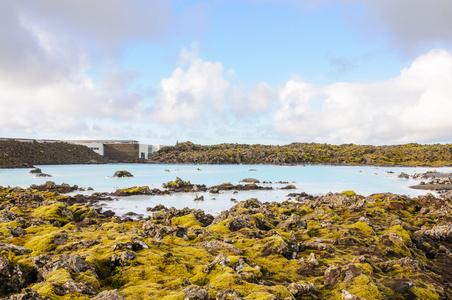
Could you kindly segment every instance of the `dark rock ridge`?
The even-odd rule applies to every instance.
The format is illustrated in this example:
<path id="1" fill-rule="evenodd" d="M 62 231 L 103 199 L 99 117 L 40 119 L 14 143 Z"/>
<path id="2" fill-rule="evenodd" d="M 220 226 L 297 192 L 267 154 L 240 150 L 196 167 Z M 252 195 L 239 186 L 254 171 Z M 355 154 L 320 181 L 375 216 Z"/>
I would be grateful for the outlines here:
<path id="1" fill-rule="evenodd" d="M 109 162 L 109 159 L 98 154 L 85 146 L 66 143 L 62 142 L 50 143 L 39 143 L 35 141 L 31 142 L 22 142 L 11 140 L 0 140 L 0 168 L 30 168 L 34 165 L 76 164 L 82 164 L 105 163 Z"/>
<path id="2" fill-rule="evenodd" d="M 167 163 L 219 164 L 274 164 L 278 165 L 291 164 L 299 164 L 380 165 L 425 166 L 452 166 L 452 144 L 425 145 L 413 144 L 382 146 L 360 145 L 348 144 L 336 145 L 309 143 L 296 143 L 280 146 L 233 144 L 223 144 L 207 146 L 185 142 L 169 147 L 164 147 L 152 155 L 151 159 L 156 162 Z"/>
<path id="3" fill-rule="evenodd" d="M 0 188 L 0 297 L 7 299 L 96 299 L 389 299 L 452 299 L 452 193 L 443 193 L 440 198 L 430 194 L 413 198 L 387 193 L 375 194 L 365 197 L 350 191 L 314 196 L 301 193 L 293 194 L 295 201 L 261 203 L 257 198 L 243 201 L 214 217 L 198 209 L 178 209 L 161 205 L 149 209 L 151 215 L 140 220 L 114 216 L 94 207 L 92 198 L 81 195 L 75 196 L 61 195 L 51 183 L 34 188 Z"/>

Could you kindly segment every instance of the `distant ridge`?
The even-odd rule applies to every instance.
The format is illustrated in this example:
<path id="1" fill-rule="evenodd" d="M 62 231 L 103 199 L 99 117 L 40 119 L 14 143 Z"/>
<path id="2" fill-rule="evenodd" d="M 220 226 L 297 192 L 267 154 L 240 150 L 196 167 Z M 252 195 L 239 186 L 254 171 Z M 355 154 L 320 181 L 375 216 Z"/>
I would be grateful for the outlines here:
<path id="1" fill-rule="evenodd" d="M 368 165 L 391 166 L 452 166 L 452 144 L 421 145 L 412 143 L 413 144 L 381 146 L 345 144 L 337 145 L 310 143 L 293 143 L 288 145 L 280 146 L 233 144 L 223 144 L 208 146 L 199 145 L 188 142 L 183 142 L 171 147 L 163 147 L 160 151 L 153 154 L 151 158 L 154 162 L 167 163 L 221 164 L 274 164 L 278 165 L 291 164 L 319 164 L 342 165 Z"/>
<path id="2" fill-rule="evenodd" d="M 39 142 L 35 140 L 28 140 L 0 139 L 0 168 L 10 168 L 31 167 L 35 165 L 64 164 L 82 164 L 105 163 L 109 162 L 109 159 L 98 154 L 93 151 L 86 146 L 70 144 L 69 143 L 54 141 L 47 141 L 43 140 Z"/>

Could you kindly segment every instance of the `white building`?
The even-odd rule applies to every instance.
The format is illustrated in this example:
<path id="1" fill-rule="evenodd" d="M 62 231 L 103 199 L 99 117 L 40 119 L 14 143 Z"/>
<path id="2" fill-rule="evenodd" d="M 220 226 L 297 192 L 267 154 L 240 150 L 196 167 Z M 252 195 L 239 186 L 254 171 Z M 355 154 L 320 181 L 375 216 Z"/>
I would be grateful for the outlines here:
<path id="1" fill-rule="evenodd" d="M 82 145 L 87 147 L 99 154 L 103 156 L 105 155 L 104 148 L 104 144 L 137 144 L 139 145 L 138 149 L 138 153 L 137 157 L 140 158 L 149 159 L 153 153 L 159 151 L 163 145 L 153 144 L 154 145 L 141 144 L 137 141 L 133 140 L 69 140 L 65 142 L 75 144 Z"/>
<path id="2" fill-rule="evenodd" d="M 95 152 L 103 156 L 104 156 L 104 143 L 101 141 L 80 141 L 74 140 L 72 141 L 65 141 L 68 143 L 85 146 L 89 148 Z"/>
<path id="3" fill-rule="evenodd" d="M 154 145 L 139 144 L 139 158 L 143 158 L 148 159 L 151 157 L 153 153 L 158 151 L 161 149 L 162 145 L 152 144 Z"/>

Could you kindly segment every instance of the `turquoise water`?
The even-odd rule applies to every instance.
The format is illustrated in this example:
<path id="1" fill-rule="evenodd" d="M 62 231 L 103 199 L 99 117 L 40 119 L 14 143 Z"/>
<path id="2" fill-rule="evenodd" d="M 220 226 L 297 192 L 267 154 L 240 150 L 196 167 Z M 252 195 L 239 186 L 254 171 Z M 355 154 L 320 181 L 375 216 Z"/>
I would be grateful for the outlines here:
<path id="1" fill-rule="evenodd" d="M 215 214 L 230 207 L 235 204 L 231 198 L 239 201 L 254 197 L 263 202 L 268 201 L 283 201 L 287 199 L 286 195 L 290 192 L 304 192 L 315 195 L 348 190 L 353 190 L 357 193 L 366 196 L 374 193 L 388 192 L 413 196 L 427 193 L 427 191 L 410 189 L 409 186 L 419 183 L 414 180 L 403 180 L 396 177 L 402 172 L 412 174 L 435 169 L 439 171 L 452 172 L 452 168 L 415 168 L 393 167 L 353 166 L 280 166 L 258 165 L 196 165 L 128 164 L 111 164 L 107 165 L 63 165 L 39 166 L 43 172 L 53 176 L 49 178 L 37 178 L 29 173 L 30 169 L 0 169 L 0 185 L 28 187 L 32 184 L 42 184 L 49 180 L 59 183 L 76 184 L 80 187 L 93 187 L 95 192 L 111 192 L 118 188 L 147 185 L 152 188 L 160 188 L 163 183 L 174 180 L 178 177 L 195 184 L 204 184 L 211 186 L 227 182 L 238 184 L 240 180 L 250 177 L 263 181 L 287 181 L 296 186 L 297 190 L 279 190 L 287 184 L 271 184 L 273 191 L 252 191 L 235 194 L 231 192 L 225 192 L 218 195 L 211 195 L 207 193 L 198 193 L 204 195 L 205 201 L 193 201 L 195 195 L 188 193 L 154 197 L 142 196 L 123 198 L 106 203 L 106 209 L 110 208 L 121 214 L 131 211 L 146 214 L 146 207 L 162 204 L 168 207 L 173 206 L 177 208 L 189 207 L 202 209 Z M 134 174 L 134 178 L 111 178 L 116 170 L 127 170 Z"/>

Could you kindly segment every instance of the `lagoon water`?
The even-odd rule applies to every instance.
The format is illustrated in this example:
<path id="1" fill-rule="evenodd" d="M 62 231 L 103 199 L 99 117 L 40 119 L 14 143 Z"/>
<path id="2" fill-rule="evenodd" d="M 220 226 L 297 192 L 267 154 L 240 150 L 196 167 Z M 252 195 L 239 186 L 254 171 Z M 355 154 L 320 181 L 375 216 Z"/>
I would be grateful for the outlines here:
<path id="1" fill-rule="evenodd" d="M 274 190 L 266 191 L 243 191 L 236 194 L 232 192 L 224 192 L 215 195 L 207 193 L 197 193 L 204 196 L 205 201 L 194 201 L 195 195 L 191 193 L 180 193 L 163 196 L 140 196 L 126 197 L 104 203 L 106 209 L 111 209 L 120 215 L 131 211 L 147 216 L 146 208 L 161 204 L 169 207 L 184 208 L 182 207 L 198 208 L 213 214 L 228 209 L 236 203 L 231 198 L 239 201 L 251 198 L 257 198 L 261 201 L 283 201 L 288 199 L 287 194 L 294 192 L 304 192 L 315 195 L 324 194 L 330 192 L 341 192 L 345 190 L 353 190 L 357 193 L 366 196 L 374 193 L 387 192 L 415 196 L 428 193 L 428 191 L 409 189 L 419 181 L 396 178 L 402 172 L 410 174 L 435 170 L 446 172 L 452 172 L 452 168 L 429 168 L 419 167 L 413 168 L 397 167 L 351 166 L 322 166 L 318 165 L 296 166 L 248 165 L 176 165 L 154 164 L 109 164 L 105 165 L 53 165 L 39 166 L 43 172 L 53 176 L 49 178 L 37 178 L 29 173 L 30 169 L 0 169 L 0 186 L 14 186 L 27 187 L 33 184 L 41 184 L 51 180 L 58 184 L 65 183 L 85 188 L 90 187 L 94 188 L 94 192 L 112 192 L 117 188 L 147 185 L 151 188 L 162 188 L 163 183 L 174 180 L 178 177 L 194 184 L 204 184 L 208 186 L 218 185 L 229 181 L 234 185 L 244 178 L 255 178 L 261 181 L 270 181 L 275 183 L 260 185 L 272 186 Z M 116 170 L 127 170 L 133 174 L 134 178 L 111 178 Z M 297 190 L 280 190 L 285 184 L 275 184 L 279 181 L 286 181 L 296 186 Z"/>

